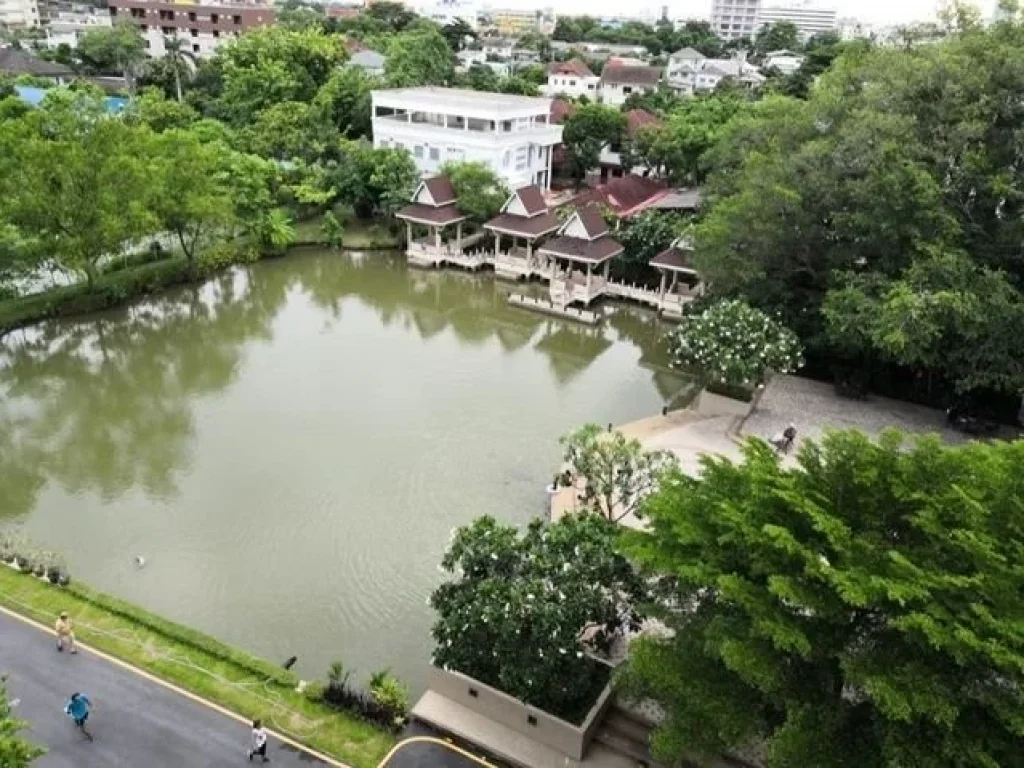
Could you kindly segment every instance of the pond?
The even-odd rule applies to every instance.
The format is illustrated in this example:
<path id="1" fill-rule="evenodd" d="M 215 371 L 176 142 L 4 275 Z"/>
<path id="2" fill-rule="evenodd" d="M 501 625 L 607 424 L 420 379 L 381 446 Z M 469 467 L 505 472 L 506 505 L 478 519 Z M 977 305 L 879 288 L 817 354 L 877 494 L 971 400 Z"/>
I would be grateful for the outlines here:
<path id="1" fill-rule="evenodd" d="M 452 529 L 485 512 L 518 524 L 545 512 L 545 486 L 559 466 L 558 436 L 585 422 L 622 423 L 652 414 L 690 390 L 690 382 L 668 369 L 662 337 L 669 327 L 641 310 L 615 309 L 600 328 L 589 328 L 506 306 L 507 286 L 486 275 L 409 270 L 399 254 L 342 254 L 304 250 L 136 302 L 126 308 L 16 331 L 0 343 L 0 523 L 19 524 L 38 545 L 63 553 L 75 578 L 277 661 L 297 654 L 300 674 L 321 677 L 332 659 L 341 659 L 360 676 L 387 665 L 421 691 L 430 651 L 428 594 L 441 578 L 437 566 Z"/>

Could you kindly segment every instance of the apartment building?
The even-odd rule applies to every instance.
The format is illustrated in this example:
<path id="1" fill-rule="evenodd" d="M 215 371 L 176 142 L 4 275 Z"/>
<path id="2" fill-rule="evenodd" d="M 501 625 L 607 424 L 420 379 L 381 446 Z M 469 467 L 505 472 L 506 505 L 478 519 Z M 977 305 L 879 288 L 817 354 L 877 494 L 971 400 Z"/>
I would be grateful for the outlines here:
<path id="1" fill-rule="evenodd" d="M 518 37 L 528 32 L 541 32 L 546 26 L 546 19 L 553 18 L 553 11 L 549 9 L 495 9 L 490 12 L 491 23 L 501 36 Z"/>
<path id="2" fill-rule="evenodd" d="M 211 55 L 221 43 L 251 29 L 272 24 L 275 19 L 274 8 L 259 2 L 207 2 L 203 0 L 194 3 L 172 2 L 165 0 L 109 0 L 109 13 L 112 20 L 128 19 L 138 26 L 146 41 L 148 54 L 157 59 L 165 54 L 164 39 L 176 36 L 185 42 L 186 50 L 195 56 L 203 57 Z"/>
<path id="3" fill-rule="evenodd" d="M 40 26 L 40 12 L 37 0 L 0 0 L 0 25 L 12 29 L 22 29 Z"/>
<path id="4" fill-rule="evenodd" d="M 796 26 L 801 40 L 805 41 L 814 35 L 819 33 L 835 31 L 838 27 L 837 9 L 816 4 L 813 0 L 807 0 L 803 2 L 796 1 L 783 4 L 771 5 L 762 5 L 759 9 L 757 15 L 757 29 L 779 22 L 790 22 Z"/>
<path id="5" fill-rule="evenodd" d="M 109 28 L 113 23 L 108 11 L 90 6 L 86 6 L 73 10 L 66 10 L 57 11 L 48 19 L 44 17 L 43 22 L 43 28 L 46 34 L 45 43 L 48 48 L 55 49 L 62 45 L 66 45 L 73 49 L 77 47 L 79 39 L 87 32 L 94 29 Z"/>
<path id="6" fill-rule="evenodd" d="M 752 39 L 760 27 L 757 21 L 757 14 L 762 0 L 713 0 L 711 20 L 712 30 L 725 41 L 743 37 Z"/>
<path id="7" fill-rule="evenodd" d="M 433 87 L 372 91 L 374 147 L 401 147 L 409 151 L 423 177 L 434 176 L 445 162 L 478 161 L 490 166 L 512 190 L 532 183 L 543 189 L 550 189 L 552 148 L 561 141 L 562 128 L 550 121 L 551 99 Z"/>

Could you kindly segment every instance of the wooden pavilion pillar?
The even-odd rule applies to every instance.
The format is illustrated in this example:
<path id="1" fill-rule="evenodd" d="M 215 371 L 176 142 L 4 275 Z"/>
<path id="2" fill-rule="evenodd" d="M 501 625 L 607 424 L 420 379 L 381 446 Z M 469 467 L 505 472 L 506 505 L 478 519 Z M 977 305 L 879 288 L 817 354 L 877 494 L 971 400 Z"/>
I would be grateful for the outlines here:
<path id="1" fill-rule="evenodd" d="M 526 238 L 526 264 L 529 269 L 532 261 L 532 238 Z"/>
<path id="2" fill-rule="evenodd" d="M 456 251 L 461 254 L 462 250 L 462 222 L 458 221 L 456 227 L 457 225 L 456 234 Z"/>
<path id="3" fill-rule="evenodd" d="M 405 223 L 406 227 L 407 243 L 407 247 L 411 246 L 413 241 L 411 222 L 407 221 Z"/>
<path id="4" fill-rule="evenodd" d="M 592 279 L 592 264 L 588 262 L 587 265 L 586 280 L 586 284 L 587 298 L 589 302 Z"/>
<path id="5" fill-rule="evenodd" d="M 440 235 L 441 227 L 436 225 L 433 227 L 435 238 L 434 236 L 436 252 L 439 255 L 441 246 L 441 239 Z"/>
<path id="6" fill-rule="evenodd" d="M 605 260 L 603 273 L 605 281 L 607 282 L 609 278 L 610 272 L 610 265 L 611 259 Z"/>
<path id="7" fill-rule="evenodd" d="M 501 249 L 501 232 L 495 232 L 495 256 L 500 255 Z"/>
<path id="8" fill-rule="evenodd" d="M 664 270 L 659 270 L 661 277 L 660 276 L 659 299 L 659 308 L 664 304 L 666 285 L 666 274 Z"/>

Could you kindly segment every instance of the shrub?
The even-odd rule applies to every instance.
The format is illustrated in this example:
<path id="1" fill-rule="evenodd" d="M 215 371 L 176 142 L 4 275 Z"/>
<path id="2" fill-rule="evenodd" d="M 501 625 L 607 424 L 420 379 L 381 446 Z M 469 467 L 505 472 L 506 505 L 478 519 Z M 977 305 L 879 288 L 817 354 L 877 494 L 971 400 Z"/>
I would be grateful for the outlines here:
<path id="1" fill-rule="evenodd" d="M 355 714 L 369 721 L 396 732 L 404 723 L 408 705 L 408 693 L 406 687 L 386 669 L 371 676 L 369 693 L 350 683 L 351 674 L 340 661 L 335 661 L 330 666 L 327 685 L 323 688 L 322 701 L 335 709 L 344 710 Z"/>
<path id="2" fill-rule="evenodd" d="M 369 686 L 372 698 L 380 705 L 392 711 L 396 719 L 404 718 L 409 708 L 409 694 L 407 686 L 391 673 L 389 669 L 385 668 L 371 675 Z"/>

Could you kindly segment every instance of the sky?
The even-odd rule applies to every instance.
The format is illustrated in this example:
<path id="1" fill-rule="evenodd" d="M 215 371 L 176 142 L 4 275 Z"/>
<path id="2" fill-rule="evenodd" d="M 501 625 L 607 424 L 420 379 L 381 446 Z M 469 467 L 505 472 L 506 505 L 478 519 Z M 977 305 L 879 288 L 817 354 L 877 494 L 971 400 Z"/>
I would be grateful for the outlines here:
<path id="1" fill-rule="evenodd" d="M 710 14 L 711 0 L 634 0 L 628 3 L 621 0 L 489 0 L 489 5 L 496 8 L 505 7 L 524 8 L 551 7 L 558 13 L 578 15 L 639 15 L 645 11 L 657 12 L 662 5 L 668 5 L 670 18 L 707 18 Z M 835 7 L 840 17 L 853 17 L 870 24 L 881 26 L 934 19 L 941 0 L 815 0 L 816 4 L 826 7 Z M 986 18 L 991 16 L 997 0 L 973 0 L 981 9 Z M 766 5 L 788 5 L 788 0 L 762 0 Z"/>

